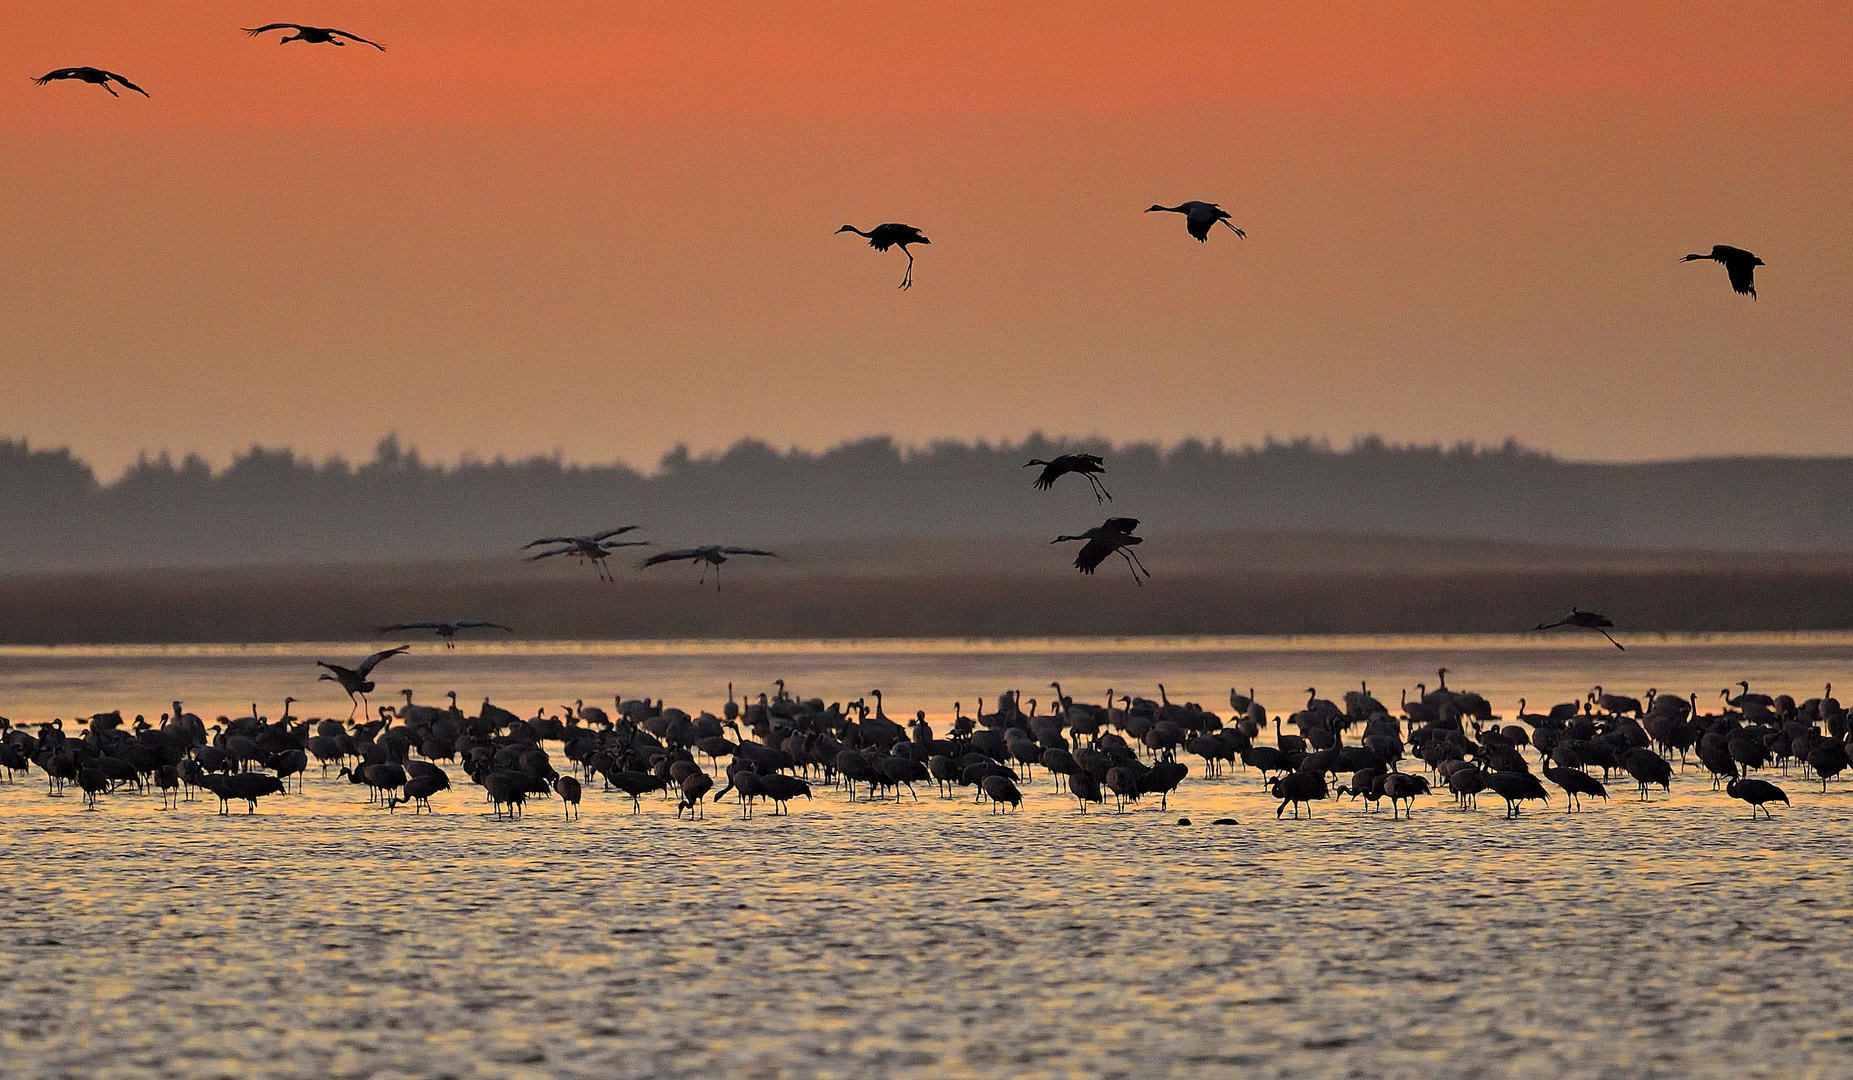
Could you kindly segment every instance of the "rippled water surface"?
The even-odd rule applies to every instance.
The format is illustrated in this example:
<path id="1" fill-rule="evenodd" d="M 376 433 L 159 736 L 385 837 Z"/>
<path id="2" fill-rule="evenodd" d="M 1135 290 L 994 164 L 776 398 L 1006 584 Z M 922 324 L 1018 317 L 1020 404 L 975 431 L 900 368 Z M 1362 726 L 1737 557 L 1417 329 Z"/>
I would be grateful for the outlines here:
<path id="1" fill-rule="evenodd" d="M 1193 770 L 1166 810 L 1078 813 L 1038 775 L 1019 814 L 997 815 L 965 798 L 870 805 L 827 788 L 783 818 L 712 805 L 704 822 L 677 821 L 670 803 L 589 792 L 582 820 L 568 824 L 549 800 L 515 823 L 493 820 L 468 784 L 434 798 L 435 816 L 370 810 L 357 788 L 312 773 L 303 794 L 265 800 L 260 815 L 219 817 L 212 799 L 163 813 L 157 797 L 109 796 L 95 814 L 46 795 L 42 776 L 0 787 L 0 1071 L 17 1076 L 354 1077 L 1200 1076 L 1311 1077 L 1853 1077 L 1853 800 L 1847 787 L 1780 778 L 1795 804 L 1758 823 L 1691 771 L 1644 805 L 1626 794 L 1567 816 L 1559 799 L 1508 822 L 1490 800 L 1474 813 L 1428 798 L 1409 822 L 1324 802 L 1311 820 L 1279 820 L 1251 774 L 1207 781 Z M 1230 685 L 1254 686 L 1273 711 L 1293 708 L 1310 684 L 1332 698 L 1365 677 L 1385 700 L 1448 665 L 1450 684 L 1485 691 L 1501 713 L 1576 697 L 1598 682 L 1635 695 L 1650 685 L 1707 699 L 1736 678 L 1806 697 L 1843 672 L 1848 641 L 1814 638 L 1631 642 L 1629 652 L 1518 640 L 1443 640 L 477 648 L 419 650 L 380 669 L 382 704 L 402 685 L 427 702 L 454 688 L 469 707 L 486 695 L 515 710 L 649 693 L 695 711 L 784 676 L 798 693 L 845 701 L 880 686 L 890 714 L 944 716 L 1015 686 L 1034 697 L 1056 677 L 1074 697 L 1098 700 L 1107 688 L 1225 707 Z M 303 697 L 295 715 L 347 715 L 346 697 L 313 680 L 315 658 L 353 661 L 368 645 L 248 649 L 0 652 L 0 711 L 20 722 L 119 708 L 156 717 L 176 696 L 207 717 Z"/>

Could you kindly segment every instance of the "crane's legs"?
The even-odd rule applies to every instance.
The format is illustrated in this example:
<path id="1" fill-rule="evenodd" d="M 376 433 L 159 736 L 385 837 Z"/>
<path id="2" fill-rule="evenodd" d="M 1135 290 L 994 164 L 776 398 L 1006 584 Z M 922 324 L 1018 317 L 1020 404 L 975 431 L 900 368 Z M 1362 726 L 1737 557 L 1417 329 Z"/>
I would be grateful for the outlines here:
<path id="1" fill-rule="evenodd" d="M 1085 474 L 1095 492 L 1098 504 L 1102 502 L 1104 496 L 1104 501 L 1111 501 L 1112 497 L 1106 490 L 1100 480 L 1092 474 Z"/>
<path id="2" fill-rule="evenodd" d="M 914 262 L 914 258 L 904 245 L 901 249 L 908 260 L 908 265 L 902 282 L 899 288 L 903 290 L 911 289 L 912 283 L 912 274 Z"/>
<path id="3" fill-rule="evenodd" d="M 1119 553 L 1126 562 L 1135 579 L 1135 584 L 1142 587 L 1142 582 L 1140 579 L 1139 572 L 1134 563 L 1133 558 L 1129 552 L 1122 548 Z"/>

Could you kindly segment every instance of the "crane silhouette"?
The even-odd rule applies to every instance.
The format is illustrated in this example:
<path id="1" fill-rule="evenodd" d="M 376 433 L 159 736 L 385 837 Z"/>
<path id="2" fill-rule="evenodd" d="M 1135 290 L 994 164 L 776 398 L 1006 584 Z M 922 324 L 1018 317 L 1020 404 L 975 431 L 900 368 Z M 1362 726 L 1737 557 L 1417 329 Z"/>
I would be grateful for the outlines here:
<path id="1" fill-rule="evenodd" d="M 1755 300 L 1754 267 L 1766 265 L 1762 260 L 1747 250 L 1727 245 L 1715 245 L 1709 253 L 1695 253 L 1684 256 L 1682 262 L 1709 260 L 1718 262 L 1726 268 L 1729 280 L 1736 294 L 1750 295 Z"/>
<path id="2" fill-rule="evenodd" d="M 1105 472 L 1103 460 L 1099 455 L 1079 453 L 1061 455 L 1051 460 L 1033 459 L 1022 467 L 1044 466 L 1043 470 L 1032 484 L 1039 490 L 1050 490 L 1057 479 L 1070 473 L 1083 475 L 1093 488 L 1098 503 L 1111 500 L 1111 496 L 1104 488 L 1097 475 Z"/>
<path id="3" fill-rule="evenodd" d="M 500 629 L 512 633 L 512 628 L 493 622 L 481 620 L 445 620 L 441 621 L 396 623 L 378 628 L 377 632 L 383 634 L 409 630 L 432 630 L 442 639 L 446 649 L 455 649 L 454 637 L 461 629 L 488 628 Z"/>
<path id="4" fill-rule="evenodd" d="M 1572 612 L 1563 618 L 1553 622 L 1541 623 L 1535 628 L 1540 631 L 1563 626 L 1571 626 L 1596 630 L 1618 649 L 1625 652 L 1625 647 L 1608 634 L 1607 629 L 1614 626 L 1613 622 L 1605 616 L 1592 612 L 1586 612 L 1574 607 Z"/>
<path id="5" fill-rule="evenodd" d="M 730 556 L 746 555 L 779 558 L 777 553 L 759 549 L 713 545 L 701 547 L 672 550 L 655 554 L 638 565 L 642 569 L 668 562 L 687 561 L 702 565 L 702 575 L 697 585 L 705 584 L 706 568 L 713 567 L 716 575 L 717 593 L 721 588 L 720 569 Z"/>
<path id="6" fill-rule="evenodd" d="M 1145 212 L 1171 212 L 1185 215 L 1188 233 L 1200 242 L 1206 242 L 1209 232 L 1219 220 L 1239 237 L 1245 237 L 1245 232 L 1231 223 L 1231 215 L 1214 203 L 1192 200 L 1171 207 L 1155 204 Z"/>
<path id="7" fill-rule="evenodd" d="M 1088 541 L 1078 554 L 1073 564 L 1081 573 L 1091 575 L 1106 558 L 1116 553 L 1122 557 L 1132 571 L 1136 584 L 1142 585 L 1139 575 L 1142 570 L 1147 578 L 1151 576 L 1131 547 L 1143 543 L 1143 538 L 1133 535 L 1139 525 L 1139 519 L 1114 517 L 1108 519 L 1100 526 L 1080 534 L 1058 536 L 1051 544 L 1077 540 Z"/>
<path id="8" fill-rule="evenodd" d="M 350 669 L 342 666 L 318 661 L 317 665 L 328 669 L 330 673 L 319 676 L 317 681 L 336 681 L 348 693 L 356 708 L 365 705 L 370 709 L 366 695 L 375 689 L 375 683 L 369 679 L 370 672 L 382 661 L 411 650 L 409 644 L 373 653 L 364 659 L 357 668 Z M 351 709 L 350 720 L 355 715 Z"/>
<path id="9" fill-rule="evenodd" d="M 891 247 L 898 246 L 908 258 L 908 267 L 899 288 L 905 290 L 911 288 L 914 257 L 909 249 L 910 244 L 930 245 L 931 241 L 914 226 L 896 223 L 882 223 L 866 233 L 852 225 L 844 225 L 836 232 L 851 232 L 867 238 L 870 246 L 879 252 L 886 252 Z"/>
<path id="10" fill-rule="evenodd" d="M 72 79 L 101 86 L 114 97 L 121 97 L 108 84 L 113 81 L 146 97 L 150 97 L 145 90 L 118 74 L 99 68 L 87 66 L 79 66 L 54 70 L 31 81 L 42 86 L 54 81 Z"/>
<path id="11" fill-rule="evenodd" d="M 572 555 L 577 561 L 593 563 L 602 580 L 613 581 L 606 560 L 611 551 L 627 546 L 648 546 L 646 541 L 612 541 L 608 538 L 636 530 L 638 526 L 629 525 L 586 536 L 553 536 L 540 538 L 522 546 L 521 551 L 545 544 L 557 544 L 565 546 L 528 556 L 526 561 L 535 561 L 560 555 Z"/>
<path id="12" fill-rule="evenodd" d="M 241 28 L 250 36 L 255 37 L 272 30 L 288 29 L 296 32 L 279 40 L 280 45 L 299 40 L 311 44 L 331 44 L 337 46 L 345 46 L 346 42 L 337 39 L 344 38 L 360 43 L 370 45 L 381 51 L 385 50 L 384 46 L 354 34 L 333 28 L 315 27 L 285 22 L 278 22 L 255 28 Z"/>

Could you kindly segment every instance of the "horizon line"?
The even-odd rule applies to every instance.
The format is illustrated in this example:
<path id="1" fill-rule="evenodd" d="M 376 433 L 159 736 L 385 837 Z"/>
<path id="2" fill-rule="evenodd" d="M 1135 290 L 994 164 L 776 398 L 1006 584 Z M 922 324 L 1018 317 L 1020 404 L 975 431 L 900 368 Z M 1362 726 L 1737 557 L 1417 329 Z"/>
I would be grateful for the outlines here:
<path id="1" fill-rule="evenodd" d="M 317 457 L 289 446 L 258 443 L 229 451 L 229 461 L 217 466 L 203 451 L 143 450 L 112 479 L 101 479 L 95 466 L 70 444 L 33 446 L 30 436 L 0 435 L 0 453 L 18 452 L 28 456 L 61 456 L 90 472 L 101 486 L 117 484 L 138 469 L 166 467 L 185 472 L 203 465 L 212 479 L 220 478 L 247 460 L 261 456 L 279 457 L 317 469 L 416 468 L 452 473 L 468 469 L 552 465 L 566 471 L 626 470 L 646 479 L 662 478 L 684 464 L 712 465 L 743 451 L 768 451 L 782 460 L 820 459 L 870 446 L 891 446 L 904 464 L 946 449 L 986 452 L 1038 452 L 1041 448 L 1149 455 L 1169 460 L 1186 451 L 1235 456 L 1255 456 L 1284 452 L 1344 456 L 1373 453 L 1470 457 L 1526 458 L 1562 466 L 1626 467 L 1752 461 L 1781 462 L 1840 462 L 1853 460 L 1853 454 L 1762 453 L 1754 452 L 1705 454 L 1674 457 L 1593 459 L 1564 457 L 1551 450 L 1527 445 L 1510 435 L 1495 443 L 1463 438 L 1452 443 L 1391 440 L 1377 433 L 1355 434 L 1342 448 L 1328 435 L 1264 436 L 1260 442 L 1227 443 L 1222 436 L 1183 436 L 1173 440 L 1114 440 L 1102 435 L 1052 435 L 1037 429 L 1015 440 L 948 436 L 908 442 L 889 432 L 852 436 L 818 448 L 793 443 L 781 448 L 763 437 L 743 434 L 721 447 L 694 451 L 686 440 L 663 452 L 653 466 L 640 466 L 621 457 L 602 461 L 567 459 L 562 448 L 522 453 L 498 452 L 489 457 L 467 449 L 449 460 L 425 457 L 415 443 L 402 444 L 396 429 L 377 439 L 371 458 L 356 460 L 337 452 Z"/>

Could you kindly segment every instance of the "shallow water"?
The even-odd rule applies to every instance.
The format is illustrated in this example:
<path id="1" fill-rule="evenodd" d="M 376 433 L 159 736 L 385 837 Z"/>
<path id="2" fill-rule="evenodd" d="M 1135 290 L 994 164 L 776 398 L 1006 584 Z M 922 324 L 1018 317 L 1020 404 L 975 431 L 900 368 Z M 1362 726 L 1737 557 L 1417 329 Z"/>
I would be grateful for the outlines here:
<path id="1" fill-rule="evenodd" d="M 1165 813 L 1153 807 L 1081 815 L 1039 775 L 1015 815 L 922 789 L 919 802 L 868 804 L 828 789 L 782 818 L 715 804 L 704 822 L 677 821 L 670 803 L 588 792 L 583 820 L 568 825 L 550 800 L 518 822 L 494 821 L 469 786 L 434 798 L 435 816 L 368 809 L 359 788 L 311 774 L 303 794 L 265 800 L 260 815 L 219 817 L 211 800 L 163 813 L 156 797 L 110 796 L 95 814 L 31 781 L 0 786 L 1 1058 L 9 1075 L 242 1077 L 875 1076 L 1843 1077 L 1853 1075 L 1851 789 L 1781 779 L 1795 804 L 1758 823 L 1691 771 L 1643 804 L 1624 791 L 1578 815 L 1536 805 L 1512 822 L 1489 800 L 1475 813 L 1431 797 L 1404 823 L 1345 802 L 1280 822 L 1251 774 L 1206 781 L 1193 770 Z M 1630 643 L 1629 653 L 1517 639 L 625 647 L 418 650 L 383 685 L 522 707 L 647 693 L 693 709 L 784 676 L 796 692 L 846 700 L 881 685 L 891 714 L 950 714 L 950 702 L 1061 679 L 1071 695 L 1097 700 L 1106 687 L 1225 705 L 1229 684 L 1254 685 L 1273 709 L 1291 708 L 1311 684 L 1330 697 L 1363 677 L 1386 699 L 1443 664 L 1509 715 L 1520 692 L 1545 703 L 1577 697 L 1595 681 L 1637 695 L 1648 685 L 1710 697 L 1736 677 L 1803 697 L 1838 674 L 1848 641 L 1814 637 Z M 345 697 L 313 682 L 309 659 L 359 656 L 355 645 L 269 650 L 13 650 L 0 655 L 0 710 L 18 721 L 117 707 L 156 715 L 176 695 L 208 717 L 300 693 L 299 715 L 345 715 Z"/>

